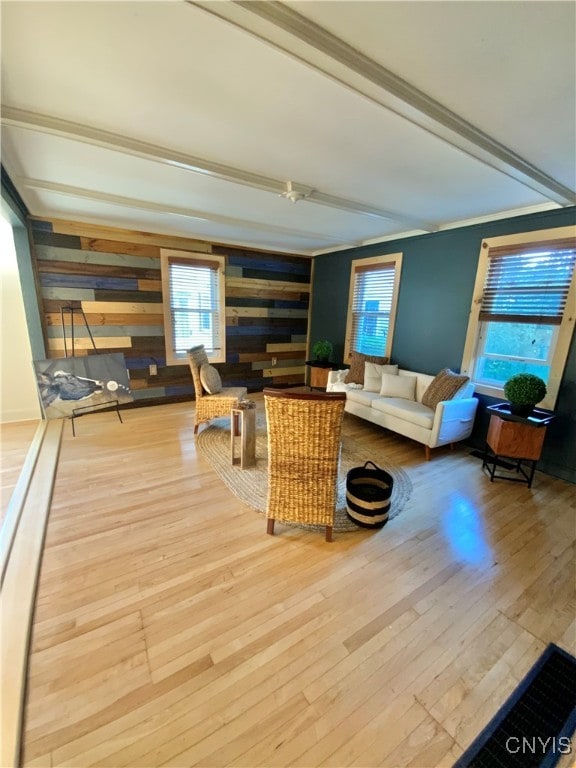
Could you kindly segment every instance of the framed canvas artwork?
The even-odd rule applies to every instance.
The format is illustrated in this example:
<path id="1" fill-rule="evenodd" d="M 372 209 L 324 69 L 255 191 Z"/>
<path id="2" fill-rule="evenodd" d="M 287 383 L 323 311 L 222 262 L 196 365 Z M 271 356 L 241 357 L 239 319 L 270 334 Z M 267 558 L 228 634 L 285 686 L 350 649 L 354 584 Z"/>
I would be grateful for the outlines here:
<path id="1" fill-rule="evenodd" d="M 74 410 L 80 408 L 101 407 L 109 403 L 115 405 L 133 401 L 124 355 L 120 353 L 113 353 L 34 361 L 34 366 L 39 395 L 45 419 L 64 418 L 74 415 Z"/>

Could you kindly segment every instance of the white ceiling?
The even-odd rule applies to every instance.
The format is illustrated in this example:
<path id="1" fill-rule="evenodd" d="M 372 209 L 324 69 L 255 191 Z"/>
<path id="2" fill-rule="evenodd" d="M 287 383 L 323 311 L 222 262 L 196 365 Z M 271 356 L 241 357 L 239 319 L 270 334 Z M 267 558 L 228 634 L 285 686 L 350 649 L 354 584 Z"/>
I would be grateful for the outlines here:
<path id="1" fill-rule="evenodd" d="M 32 214 L 310 254 L 483 220 L 576 203 L 576 2 L 471 1 L 305 0 L 298 2 L 232 2 L 227 0 L 147 2 L 2 2 L 2 162 Z M 294 204 L 281 195 L 289 184 L 303 197 Z"/>

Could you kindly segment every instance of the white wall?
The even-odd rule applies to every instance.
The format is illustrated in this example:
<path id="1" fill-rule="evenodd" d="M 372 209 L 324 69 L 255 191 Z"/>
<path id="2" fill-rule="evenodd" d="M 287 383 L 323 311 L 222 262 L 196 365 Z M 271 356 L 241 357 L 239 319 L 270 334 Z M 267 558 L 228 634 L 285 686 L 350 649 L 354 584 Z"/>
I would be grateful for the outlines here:
<path id="1" fill-rule="evenodd" d="M 0 280 L 1 284 L 0 301 L 0 422 L 20 421 L 42 418 L 32 361 L 32 355 L 25 315 L 22 293 L 18 273 L 17 262 L 11 223 L 0 216 Z"/>

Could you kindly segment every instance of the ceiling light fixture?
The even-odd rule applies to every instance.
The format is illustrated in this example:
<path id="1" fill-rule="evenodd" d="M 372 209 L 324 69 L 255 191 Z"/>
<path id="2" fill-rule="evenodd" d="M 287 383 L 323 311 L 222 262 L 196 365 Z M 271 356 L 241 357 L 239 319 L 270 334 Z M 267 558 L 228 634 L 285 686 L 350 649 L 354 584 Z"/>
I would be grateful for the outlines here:
<path id="1" fill-rule="evenodd" d="M 314 190 L 312 188 L 290 181 L 286 181 L 286 189 L 279 195 L 289 200 L 293 203 L 295 203 L 310 196 Z"/>

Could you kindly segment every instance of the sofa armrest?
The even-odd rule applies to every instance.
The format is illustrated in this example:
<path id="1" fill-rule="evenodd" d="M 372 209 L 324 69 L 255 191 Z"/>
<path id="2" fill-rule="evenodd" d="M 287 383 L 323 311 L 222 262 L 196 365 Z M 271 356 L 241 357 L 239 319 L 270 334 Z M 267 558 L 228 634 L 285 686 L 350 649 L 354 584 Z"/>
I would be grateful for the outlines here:
<path id="1" fill-rule="evenodd" d="M 328 374 L 326 389 L 327 392 L 347 392 L 347 385 L 343 382 L 343 378 L 342 371 L 334 370 L 330 370 Z"/>
<path id="2" fill-rule="evenodd" d="M 352 389 L 363 389 L 362 385 L 356 384 L 348 384 L 344 383 L 343 379 L 348 372 L 347 368 L 342 370 L 331 370 L 328 375 L 326 390 L 328 392 L 346 392 Z"/>
<path id="3" fill-rule="evenodd" d="M 430 443 L 430 448 L 461 440 L 469 436 L 472 432 L 478 401 L 475 397 L 441 401 L 436 407 Z"/>

